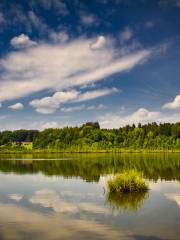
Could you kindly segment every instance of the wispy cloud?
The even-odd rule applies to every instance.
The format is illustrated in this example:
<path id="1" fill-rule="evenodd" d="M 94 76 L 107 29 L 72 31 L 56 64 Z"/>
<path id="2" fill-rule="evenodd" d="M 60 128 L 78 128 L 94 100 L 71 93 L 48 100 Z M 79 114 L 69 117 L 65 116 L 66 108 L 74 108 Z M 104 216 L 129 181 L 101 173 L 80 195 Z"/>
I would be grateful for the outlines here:
<path id="1" fill-rule="evenodd" d="M 30 105 L 36 109 L 36 111 L 44 114 L 50 114 L 55 112 L 60 106 L 62 104 L 69 102 L 81 102 L 90 100 L 109 95 L 110 94 L 118 92 L 119 90 L 115 88 L 107 88 L 105 89 L 90 91 L 83 93 L 79 92 L 75 90 L 68 91 L 64 92 L 63 91 L 54 93 L 51 97 L 45 97 L 41 99 L 36 99 L 31 101 L 30 104 Z M 75 110 L 75 108 L 70 107 L 68 108 L 61 108 L 61 111 L 68 112 Z"/>
<path id="2" fill-rule="evenodd" d="M 66 4 L 65 1 L 57 0 L 38 0 L 38 4 L 46 10 L 49 10 L 57 12 L 55 13 L 61 14 L 61 16 L 65 16 L 69 14 L 69 12 Z M 37 1 L 35 0 L 30 0 L 30 5 L 33 7 L 37 7 Z"/>
<path id="3" fill-rule="evenodd" d="M 85 109 L 85 105 L 81 105 L 77 106 L 69 107 L 64 107 L 60 109 L 61 111 L 66 113 L 70 112 L 79 111 Z"/>
<path id="4" fill-rule="evenodd" d="M 78 95 L 77 99 L 74 100 L 75 102 L 79 102 L 86 101 L 97 98 L 108 95 L 110 94 L 119 92 L 120 91 L 116 88 L 105 88 L 107 89 L 96 90 L 83 93 Z"/>
<path id="5" fill-rule="evenodd" d="M 64 43 L 68 41 L 69 40 L 69 36 L 67 32 L 67 31 L 56 32 L 51 30 L 48 35 L 49 35 L 49 39 L 53 41 L 55 43 Z"/>
<path id="6" fill-rule="evenodd" d="M 96 39 L 90 39 L 80 38 L 63 44 L 39 44 L 33 48 L 22 49 L 17 52 L 11 52 L 5 57 L 0 60 L 0 65 L 2 72 L 0 79 L 1 84 L 0 101 L 19 98 L 37 92 L 48 89 L 55 90 L 61 90 L 92 83 L 103 79 L 116 73 L 129 70 L 150 57 L 151 50 L 144 49 L 130 53 L 124 56 L 118 56 L 119 49 L 117 49 L 111 42 L 109 45 L 99 49 L 91 49 L 91 45 Z"/>
<path id="7" fill-rule="evenodd" d="M 105 109 L 108 107 L 103 104 L 99 104 L 97 105 L 92 105 L 87 107 L 87 110 L 100 110 Z"/>
<path id="8" fill-rule="evenodd" d="M 97 16 L 96 16 L 92 14 L 87 13 L 83 11 L 81 11 L 80 14 L 80 19 L 82 24 L 87 26 L 98 25 L 100 24 L 100 21 Z"/>
<path id="9" fill-rule="evenodd" d="M 133 29 L 131 29 L 128 27 L 126 27 L 120 34 L 120 40 L 123 42 L 129 41 L 133 36 L 134 34 L 132 30 Z"/>

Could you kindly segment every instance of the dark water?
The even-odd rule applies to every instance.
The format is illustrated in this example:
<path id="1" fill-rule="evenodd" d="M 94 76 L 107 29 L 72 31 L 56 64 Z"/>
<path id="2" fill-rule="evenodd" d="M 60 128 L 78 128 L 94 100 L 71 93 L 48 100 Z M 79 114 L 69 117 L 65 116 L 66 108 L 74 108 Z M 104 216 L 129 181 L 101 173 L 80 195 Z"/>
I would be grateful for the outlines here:
<path id="1" fill-rule="evenodd" d="M 59 154 L 45 155 L 40 155 L 0 155 L 0 239 L 48 239 L 52 240 L 81 239 L 114 239 L 157 240 L 166 239 L 164 240 L 180 239 L 180 154 L 119 154 L 117 155 L 105 154 L 94 155 L 96 154 L 66 155 Z M 108 195 L 106 188 L 107 179 L 114 174 L 126 169 L 132 169 L 135 168 L 144 173 L 145 178 L 149 185 L 150 189 L 149 193 L 135 194 L 127 194 L 122 196 L 112 195 Z"/>

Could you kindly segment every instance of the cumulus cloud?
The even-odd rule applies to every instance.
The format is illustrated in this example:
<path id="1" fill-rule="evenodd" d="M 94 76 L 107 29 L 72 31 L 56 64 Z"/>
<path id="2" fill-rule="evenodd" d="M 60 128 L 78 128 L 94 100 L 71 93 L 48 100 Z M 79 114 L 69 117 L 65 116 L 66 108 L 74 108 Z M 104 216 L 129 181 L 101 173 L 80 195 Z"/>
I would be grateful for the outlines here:
<path id="1" fill-rule="evenodd" d="M 118 92 L 119 90 L 115 88 L 111 88 L 109 89 L 108 88 L 104 89 L 86 92 L 85 93 L 81 93 L 75 90 L 57 92 L 55 93 L 50 97 L 45 97 L 41 99 L 35 99 L 30 102 L 30 105 L 35 108 L 36 108 L 36 111 L 45 114 L 50 114 L 55 112 L 60 106 L 62 104 L 69 102 L 79 102 L 86 101 L 100 97 L 108 95 L 114 93 Z M 68 112 L 75 110 L 75 109 L 71 107 L 72 108 L 62 108 L 61 111 Z"/>
<path id="2" fill-rule="evenodd" d="M 146 109 L 144 108 L 140 108 L 135 112 L 129 115 L 125 116 L 122 115 L 117 113 L 108 113 L 103 116 L 101 116 L 99 117 L 99 121 L 102 127 L 109 128 L 124 126 L 128 124 L 137 124 L 140 122 L 141 122 L 145 123 L 149 121 L 153 121 L 154 117 L 156 117 L 160 114 L 157 112 L 150 112 Z"/>
<path id="3" fill-rule="evenodd" d="M 164 122 L 175 122 L 179 121 L 180 117 L 180 114 L 173 114 L 170 116 L 165 113 L 159 112 L 150 111 L 144 108 L 141 108 L 139 109 L 133 113 L 125 116 L 120 113 L 107 113 L 106 115 L 98 117 L 97 119 L 100 123 L 101 127 L 108 128 L 117 128 L 121 126 L 124 126 L 128 124 L 136 124 L 140 123 L 144 124 L 154 122 L 159 122 L 157 123 Z"/>
<path id="4" fill-rule="evenodd" d="M 0 77 L 1 86 L 0 97 L 0 101 L 14 99 L 29 95 L 33 93 L 49 89 L 52 90 L 62 90 L 99 81 L 113 74 L 129 70 L 150 57 L 151 51 L 144 49 L 122 56 L 118 56 L 119 49 L 109 42 L 105 47 L 100 48 L 104 41 L 102 36 L 97 42 L 95 46 L 98 50 L 91 49 L 95 39 L 90 39 L 80 38 L 69 42 L 65 44 L 46 44 L 42 43 L 33 48 L 20 49 L 18 52 L 11 52 L 0 60 L 0 68 L 2 69 L 2 73 Z"/>
<path id="5" fill-rule="evenodd" d="M 7 107 L 14 110 L 20 110 L 24 108 L 24 105 L 21 103 L 17 103 L 9 106 Z"/>
<path id="6" fill-rule="evenodd" d="M 27 35 L 23 34 L 20 35 L 16 37 L 12 38 L 10 42 L 13 47 L 16 48 L 23 48 L 35 46 L 37 43 L 34 41 L 30 40 L 30 39 Z"/>
<path id="7" fill-rule="evenodd" d="M 163 105 L 163 108 L 166 109 L 176 109 L 180 108 L 180 95 L 177 95 L 173 101 L 171 102 L 169 102 Z"/>
<path id="8" fill-rule="evenodd" d="M 64 92 L 63 91 L 54 93 L 53 96 L 49 97 L 45 97 L 41 99 L 36 99 L 31 101 L 30 104 L 32 107 L 36 108 L 36 111 L 45 114 L 49 114 L 54 112 L 59 108 L 61 103 L 64 103 L 71 100 L 75 99 L 78 95 L 79 94 L 77 91 L 73 90 L 72 91 L 68 91 Z"/>

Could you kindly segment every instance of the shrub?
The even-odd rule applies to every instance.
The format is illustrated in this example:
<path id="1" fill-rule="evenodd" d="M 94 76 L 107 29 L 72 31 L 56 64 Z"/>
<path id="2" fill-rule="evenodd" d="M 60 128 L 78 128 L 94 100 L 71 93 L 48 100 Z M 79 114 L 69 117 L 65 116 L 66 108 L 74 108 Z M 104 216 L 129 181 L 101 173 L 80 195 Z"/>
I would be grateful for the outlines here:
<path id="1" fill-rule="evenodd" d="M 135 192 L 147 191 L 148 190 L 148 186 L 143 178 L 143 175 L 136 170 L 130 170 L 116 175 L 111 179 L 108 182 L 109 193 L 110 192 L 118 192 L 122 193 L 124 192 L 128 193 Z"/>

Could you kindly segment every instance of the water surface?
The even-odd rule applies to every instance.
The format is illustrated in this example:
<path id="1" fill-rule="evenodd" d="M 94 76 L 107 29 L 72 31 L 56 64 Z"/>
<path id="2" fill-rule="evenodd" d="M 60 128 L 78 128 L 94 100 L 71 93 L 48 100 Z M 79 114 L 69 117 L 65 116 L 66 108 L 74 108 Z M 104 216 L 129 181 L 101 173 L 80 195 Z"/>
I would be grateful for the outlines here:
<path id="1" fill-rule="evenodd" d="M 0 239 L 64 239 L 136 239 L 143 240 L 179 239 L 180 233 L 180 158 L 179 154 L 170 154 L 78 154 L 53 154 L 5 155 L 0 155 Z M 107 179 L 113 175 L 126 169 L 132 169 L 134 168 L 143 172 L 151 190 L 147 193 L 126 195 L 120 197 L 115 195 L 108 195 L 106 188 Z"/>

